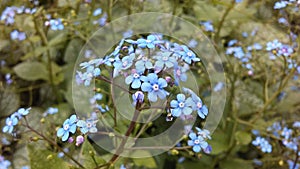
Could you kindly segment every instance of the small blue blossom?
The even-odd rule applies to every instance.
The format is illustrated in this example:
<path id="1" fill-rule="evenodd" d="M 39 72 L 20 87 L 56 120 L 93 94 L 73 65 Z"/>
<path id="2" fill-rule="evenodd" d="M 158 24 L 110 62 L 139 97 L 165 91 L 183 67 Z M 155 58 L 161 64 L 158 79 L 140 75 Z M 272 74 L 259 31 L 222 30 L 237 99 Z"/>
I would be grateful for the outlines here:
<path id="1" fill-rule="evenodd" d="M 214 28 L 211 21 L 204 21 L 199 23 L 204 26 L 205 31 L 212 32 L 214 32 Z"/>
<path id="2" fill-rule="evenodd" d="M 281 9 L 286 7 L 288 3 L 287 1 L 279 1 L 281 2 L 276 2 L 274 6 L 274 9 Z"/>
<path id="3" fill-rule="evenodd" d="M 44 115 L 43 113 L 44 117 L 48 115 L 52 115 L 58 113 L 58 108 L 50 107 L 44 112 Z"/>
<path id="4" fill-rule="evenodd" d="M 132 74 L 126 77 L 125 82 L 127 85 L 131 84 L 131 87 L 134 89 L 140 88 L 140 87 L 142 83 L 143 82 L 141 82 L 143 78 L 147 78 L 146 77 L 141 75 L 141 73 L 134 71 L 132 71 Z"/>
<path id="5" fill-rule="evenodd" d="M 18 123 L 18 119 L 14 116 L 11 116 L 6 119 L 6 124 L 3 128 L 2 131 L 5 133 L 12 133 L 12 132 L 14 128 L 14 125 L 15 127 Z"/>
<path id="6" fill-rule="evenodd" d="M 234 45 L 238 42 L 236 39 L 232 39 L 234 40 L 230 40 L 228 43 L 229 48 L 230 47 Z"/>
<path id="7" fill-rule="evenodd" d="M 122 58 L 123 59 L 116 60 L 113 64 L 115 69 L 118 70 L 125 70 L 129 68 L 131 65 L 132 67 L 133 61 L 135 58 L 135 53 L 133 53 L 129 55 Z"/>
<path id="8" fill-rule="evenodd" d="M 278 55 L 282 55 L 286 57 L 290 56 L 293 52 L 293 48 L 288 45 L 282 45 L 278 51 Z"/>
<path id="9" fill-rule="evenodd" d="M 163 69 L 164 65 L 165 66 L 168 68 L 169 68 L 173 67 L 175 62 L 176 62 L 176 58 L 171 56 L 172 53 L 170 52 L 163 52 L 162 54 L 161 52 L 159 56 L 152 56 L 156 59 L 158 60 L 155 63 L 155 68 L 162 69 Z"/>
<path id="10" fill-rule="evenodd" d="M 224 88 L 225 84 L 223 82 L 219 82 L 214 86 L 213 91 L 217 92 L 222 90 Z"/>
<path id="11" fill-rule="evenodd" d="M 191 61 L 196 62 L 200 61 L 199 57 L 198 59 L 194 52 L 190 50 L 187 46 L 183 45 L 181 45 L 181 47 L 182 51 L 178 52 L 178 53 L 181 57 L 186 63 L 190 64 L 193 62 Z"/>
<path id="12" fill-rule="evenodd" d="M 300 168 L 300 165 L 298 163 L 295 165 L 295 162 L 291 160 L 287 160 L 288 166 L 289 166 L 289 169 L 299 169 Z M 295 167 L 294 167 L 295 166 Z"/>
<path id="13" fill-rule="evenodd" d="M 262 152 L 267 153 L 271 153 L 272 151 L 272 147 L 270 143 L 264 138 L 260 137 L 256 137 L 256 139 L 252 141 L 252 143 L 253 145 L 258 147 L 260 148 Z"/>
<path id="14" fill-rule="evenodd" d="M 208 143 L 205 141 L 203 137 L 199 135 L 198 136 L 194 133 L 192 131 L 189 135 L 189 138 L 192 140 L 188 140 L 188 145 L 193 147 L 193 149 L 192 147 L 193 151 L 197 153 L 201 151 L 202 148 L 203 150 L 207 148 L 208 147 Z"/>
<path id="15" fill-rule="evenodd" d="M 18 109 L 12 116 L 15 116 L 19 118 L 17 119 L 22 119 L 22 117 L 28 115 L 30 110 L 32 109 L 30 108 L 26 108 L 28 109 L 22 108 Z"/>
<path id="16" fill-rule="evenodd" d="M 95 94 L 90 100 L 90 103 L 93 104 L 95 104 L 97 102 L 95 101 L 102 100 L 103 96 L 101 93 L 99 93 Z"/>
<path id="17" fill-rule="evenodd" d="M 13 81 L 11 78 L 11 74 L 9 73 L 8 72 L 5 76 L 6 83 L 8 84 L 8 85 L 12 83 Z"/>
<path id="18" fill-rule="evenodd" d="M 5 159 L 1 154 L 0 157 L 0 169 L 7 169 L 11 166 L 11 162 L 7 160 L 5 160 Z"/>
<path id="19" fill-rule="evenodd" d="M 211 139 L 210 132 L 210 131 L 205 129 L 201 129 L 197 127 L 195 127 L 197 131 L 197 134 L 201 136 L 205 139 Z"/>
<path id="20" fill-rule="evenodd" d="M 101 8 L 97 8 L 93 13 L 93 16 L 97 16 L 101 14 L 102 13 L 102 9 Z"/>
<path id="21" fill-rule="evenodd" d="M 153 68 L 153 65 L 150 59 L 145 56 L 141 56 L 143 57 L 135 63 L 136 69 L 142 72 L 143 71 L 146 69 L 150 69 Z"/>
<path id="22" fill-rule="evenodd" d="M 22 41 L 26 39 L 26 35 L 25 32 L 20 32 L 17 30 L 15 30 L 11 32 L 10 35 L 10 36 L 12 40 L 17 40 Z"/>
<path id="23" fill-rule="evenodd" d="M 104 106 L 106 107 L 104 108 L 103 109 L 104 105 L 98 105 L 97 103 L 96 107 L 101 113 L 105 113 L 105 112 L 109 111 L 109 109 L 108 105 Z"/>
<path id="24" fill-rule="evenodd" d="M 80 131 L 84 134 L 89 133 L 87 132 L 92 133 L 96 133 L 98 131 L 96 127 L 96 124 L 98 120 L 92 119 L 87 119 L 86 121 L 83 120 L 79 120 L 76 125 L 79 127 L 80 127 Z"/>
<path id="25" fill-rule="evenodd" d="M 199 44 L 198 43 L 195 39 L 193 39 L 189 41 L 188 46 L 188 47 L 193 48 L 197 48 L 195 47 Z"/>
<path id="26" fill-rule="evenodd" d="M 62 137 L 62 141 L 66 141 L 69 137 L 69 133 L 70 133 L 74 134 L 76 130 L 77 115 L 76 117 L 76 115 L 72 115 L 70 118 L 65 120 L 63 124 L 63 127 L 58 129 L 57 134 L 58 137 Z"/>
<path id="27" fill-rule="evenodd" d="M 199 117 L 203 119 L 208 115 L 208 109 L 205 104 L 204 106 L 202 102 L 202 101 L 197 95 L 193 93 L 191 96 L 192 96 L 192 99 L 194 103 L 193 106 L 193 110 L 196 110 L 198 114 Z"/>
<path id="28" fill-rule="evenodd" d="M 148 38 L 146 39 L 141 38 L 136 41 L 136 43 L 138 46 L 138 47 L 142 48 L 146 48 L 146 47 L 150 49 L 155 48 L 155 45 L 161 44 L 163 42 L 161 41 L 160 40 L 155 37 L 157 36 L 151 35 L 150 35 L 146 37 Z"/>
<path id="29" fill-rule="evenodd" d="M 189 68 L 188 65 L 185 64 L 185 66 L 178 66 L 177 63 L 174 67 L 174 76 L 175 84 L 178 85 L 179 83 L 179 81 L 181 81 L 185 82 L 187 79 L 187 75 L 186 73 Z"/>
<path id="30" fill-rule="evenodd" d="M 47 24 L 45 25 L 49 24 L 51 29 L 55 31 L 58 30 L 63 30 L 64 28 L 64 26 L 62 22 L 62 19 L 58 18 L 59 19 L 52 19 L 44 24 Z"/>
<path id="31" fill-rule="evenodd" d="M 281 132 L 281 136 L 285 137 L 283 138 L 287 140 L 292 136 L 293 130 L 286 127 L 285 126 Z"/>
<path id="32" fill-rule="evenodd" d="M 161 78 L 157 78 L 159 77 L 154 73 L 149 73 L 147 77 L 143 84 L 141 86 L 142 91 L 147 92 L 148 92 L 148 97 L 149 101 L 154 102 L 156 102 L 158 97 L 161 99 L 165 99 L 169 93 L 163 89 L 166 87 L 167 87 L 167 83 L 165 79 Z"/>
<path id="33" fill-rule="evenodd" d="M 182 114 L 186 115 L 190 115 L 192 112 L 193 111 L 192 108 L 193 103 L 192 98 L 188 97 L 187 100 L 184 94 L 177 94 L 177 100 L 173 100 L 170 102 L 171 110 L 171 114 L 176 117 L 178 117 L 182 115 Z"/>
<path id="34" fill-rule="evenodd" d="M 269 42 L 265 45 L 267 46 L 266 49 L 267 51 L 271 51 L 276 50 L 282 47 L 282 43 L 280 42 L 276 39 L 271 42 Z"/>

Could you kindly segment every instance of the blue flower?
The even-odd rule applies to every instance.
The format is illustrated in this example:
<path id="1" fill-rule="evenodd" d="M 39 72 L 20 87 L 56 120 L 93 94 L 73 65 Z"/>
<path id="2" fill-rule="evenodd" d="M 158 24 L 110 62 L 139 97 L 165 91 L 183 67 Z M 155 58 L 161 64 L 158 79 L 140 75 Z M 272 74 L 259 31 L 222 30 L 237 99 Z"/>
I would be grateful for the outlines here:
<path id="1" fill-rule="evenodd" d="M 89 86 L 91 81 L 93 77 L 99 76 L 101 73 L 101 72 L 100 68 L 94 68 L 94 66 L 88 66 L 86 70 L 87 71 L 83 73 L 78 71 L 77 72 L 78 78 L 82 81 L 83 81 L 85 86 Z"/>
<path id="2" fill-rule="evenodd" d="M 50 28 L 55 31 L 58 30 L 63 30 L 64 28 L 64 26 L 62 22 L 62 19 L 58 18 L 59 19 L 51 19 L 49 22 Z"/>
<path id="3" fill-rule="evenodd" d="M 189 41 L 188 46 L 188 47 L 193 48 L 197 48 L 195 47 L 199 44 L 198 43 L 195 39 L 193 39 Z"/>
<path id="4" fill-rule="evenodd" d="M 236 3 L 239 3 L 243 1 L 244 0 L 235 0 Z"/>
<path id="5" fill-rule="evenodd" d="M 66 141 L 69 137 L 69 135 L 70 131 L 73 135 L 75 133 L 76 129 L 77 116 L 76 115 L 72 115 L 70 118 L 65 120 L 63 124 L 63 127 L 58 129 L 57 134 L 58 137 L 62 137 L 62 141 Z"/>
<path id="6" fill-rule="evenodd" d="M 292 136 L 293 130 L 286 127 L 285 126 L 281 132 L 281 136 L 285 137 L 283 138 L 287 140 Z"/>
<path id="7" fill-rule="evenodd" d="M 28 109 L 23 108 L 19 108 L 21 109 L 17 109 L 19 110 L 12 115 L 18 117 L 18 119 L 20 119 L 24 116 L 28 115 L 29 114 L 29 110 L 31 110 L 31 108 L 26 108 Z"/>
<path id="8" fill-rule="evenodd" d="M 187 100 L 184 94 L 177 94 L 177 100 L 172 100 L 170 103 L 171 109 L 172 107 L 171 112 L 171 114 L 176 117 L 178 117 L 182 114 L 186 115 L 190 115 L 192 112 L 193 111 L 192 108 L 193 103 L 192 98 L 188 97 Z"/>
<path id="9" fill-rule="evenodd" d="M 124 57 L 120 60 L 121 59 L 116 60 L 113 64 L 115 69 L 118 70 L 122 70 L 120 69 L 124 70 L 128 69 L 133 63 L 133 61 L 135 58 L 135 53 L 133 53 L 129 55 Z"/>
<path id="10" fill-rule="evenodd" d="M 193 151 L 197 153 L 201 151 L 201 149 L 206 149 L 208 147 L 208 143 L 205 141 L 203 137 L 199 135 L 198 137 L 195 133 L 191 132 L 189 135 L 189 138 L 192 140 L 188 140 L 188 145 L 193 147 L 193 149 L 192 147 Z"/>
<path id="11" fill-rule="evenodd" d="M 282 44 L 281 42 L 280 42 L 276 39 L 271 42 L 269 42 L 265 45 L 267 46 L 266 49 L 267 51 L 271 51 L 276 50 L 280 48 L 281 48 Z"/>
<path id="12" fill-rule="evenodd" d="M 182 59 L 186 62 L 186 63 L 191 64 L 192 60 L 193 62 L 197 62 L 201 60 L 198 58 L 197 57 L 194 52 L 193 52 L 190 50 L 189 49 L 187 46 L 183 45 L 181 45 L 183 51 L 181 51 L 177 54 L 180 54 Z"/>
<path id="13" fill-rule="evenodd" d="M 147 36 L 147 39 L 145 39 L 141 38 L 136 41 L 136 43 L 138 46 L 138 47 L 142 48 L 146 48 L 146 47 L 150 49 L 155 48 L 155 45 L 162 43 L 163 42 L 159 40 L 155 37 L 157 36 L 151 35 Z"/>
<path id="14" fill-rule="evenodd" d="M 80 127 L 80 131 L 84 134 L 86 134 L 88 132 L 92 133 L 96 133 L 98 131 L 96 127 L 97 120 L 93 119 L 87 119 L 86 121 L 82 120 L 79 120 L 76 125 L 79 127 Z"/>
<path id="15" fill-rule="evenodd" d="M 153 68 L 153 65 L 150 59 L 149 59 L 145 56 L 142 57 L 142 58 L 135 63 L 136 69 L 142 72 L 143 71 L 146 69 L 150 69 Z"/>
<path id="16" fill-rule="evenodd" d="M 142 79 L 144 79 L 143 82 L 145 79 L 143 78 L 147 78 L 145 76 L 141 76 L 141 73 L 134 71 L 133 70 L 132 74 L 126 77 L 125 82 L 127 85 L 131 84 L 131 87 L 134 89 L 140 88 L 140 87 L 142 83 L 142 82 L 141 83 Z"/>
<path id="17" fill-rule="evenodd" d="M 230 40 L 228 43 L 229 48 L 231 46 L 232 46 L 238 42 L 236 39 L 232 39 L 234 40 Z"/>
<path id="18" fill-rule="evenodd" d="M 10 161 L 4 159 L 4 158 L 1 154 L 0 157 L 0 169 L 8 169 L 10 167 L 11 163 Z"/>
<path id="19" fill-rule="evenodd" d="M 177 66 L 179 65 L 174 66 L 174 76 L 175 84 L 178 85 L 180 80 L 184 82 L 188 79 L 187 78 L 186 72 L 189 68 L 185 63 L 185 66 Z"/>
<path id="20" fill-rule="evenodd" d="M 291 160 L 287 160 L 287 162 L 289 166 L 289 169 L 299 169 L 300 168 L 300 165 L 298 163 L 295 165 L 295 162 Z M 295 167 L 294 167 L 295 166 Z"/>
<path id="21" fill-rule="evenodd" d="M 169 93 L 164 90 L 163 88 L 167 87 L 167 83 L 165 79 L 161 78 L 157 78 L 159 77 L 154 73 L 149 73 L 147 77 L 143 84 L 141 86 L 142 91 L 147 92 L 148 92 L 148 99 L 152 102 L 156 102 L 158 97 L 161 99 L 165 99 L 166 97 Z"/>
<path id="22" fill-rule="evenodd" d="M 97 16 L 101 14 L 102 13 L 102 9 L 101 8 L 97 8 L 93 13 L 93 16 Z"/>
<path id="23" fill-rule="evenodd" d="M 258 147 L 260 148 L 262 152 L 269 153 L 273 152 L 272 151 L 272 147 L 266 139 L 261 137 L 256 137 L 256 139 L 252 141 L 252 143 L 253 145 Z"/>
<path id="24" fill-rule="evenodd" d="M 197 127 L 195 127 L 197 131 L 197 134 L 201 136 L 205 139 L 211 139 L 210 132 L 209 130 L 203 129 L 203 130 Z"/>
<path id="25" fill-rule="evenodd" d="M 274 6 L 274 9 L 281 9 L 286 7 L 288 3 L 289 2 L 283 1 L 279 1 L 281 2 L 276 2 Z"/>
<path id="26" fill-rule="evenodd" d="M 207 109 L 206 105 L 203 105 L 202 100 L 194 93 L 191 94 L 191 95 L 194 102 L 193 106 L 193 110 L 196 110 L 197 112 L 199 117 L 203 119 L 208 115 L 208 107 Z"/>
<path id="27" fill-rule="evenodd" d="M 52 115 L 58 113 L 58 108 L 50 107 L 45 111 L 46 112 L 42 115 L 47 116 L 48 115 Z"/>
<path id="28" fill-rule="evenodd" d="M 97 100 L 102 100 L 103 96 L 101 93 L 98 93 L 94 95 L 90 100 L 91 105 L 92 104 L 95 104 Z"/>
<path id="29" fill-rule="evenodd" d="M 14 128 L 14 126 L 16 126 L 18 122 L 18 118 L 17 120 L 16 116 L 12 116 L 14 115 L 11 116 L 6 119 L 6 125 L 4 126 L 2 131 L 5 133 L 12 133 L 12 132 Z"/>
<path id="30" fill-rule="evenodd" d="M 168 68 L 169 68 L 173 67 L 175 62 L 176 62 L 176 58 L 172 57 L 171 54 L 173 53 L 169 52 L 165 52 L 161 53 L 158 53 L 161 55 L 157 56 L 154 56 L 152 57 L 158 60 L 155 62 L 155 68 L 163 69 L 164 65 L 165 66 Z"/>
<path id="31" fill-rule="evenodd" d="M 14 40 L 19 39 L 17 40 L 22 41 L 26 39 L 26 34 L 24 32 L 20 32 L 16 30 L 15 30 L 11 32 L 10 35 L 12 40 Z"/>
<path id="32" fill-rule="evenodd" d="M 290 56 L 293 52 L 293 48 L 288 45 L 282 45 L 278 51 L 278 54 L 281 55 L 285 56 L 286 57 Z"/>
<path id="33" fill-rule="evenodd" d="M 205 31 L 214 32 L 214 28 L 211 21 L 204 21 L 199 23 L 204 26 Z"/>

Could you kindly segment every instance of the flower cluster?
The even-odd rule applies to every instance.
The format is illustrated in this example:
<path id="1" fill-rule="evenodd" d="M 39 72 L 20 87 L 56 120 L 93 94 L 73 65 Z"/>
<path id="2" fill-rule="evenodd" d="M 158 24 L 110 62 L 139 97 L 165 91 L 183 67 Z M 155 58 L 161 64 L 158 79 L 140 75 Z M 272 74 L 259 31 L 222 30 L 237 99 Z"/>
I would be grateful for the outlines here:
<path id="1" fill-rule="evenodd" d="M 272 151 L 272 145 L 264 138 L 259 136 L 257 137 L 256 138 L 256 139 L 252 141 L 252 143 L 253 145 L 258 147 L 260 148 L 262 152 L 267 153 L 271 153 Z"/>
<path id="2" fill-rule="evenodd" d="M 74 138 L 69 136 L 72 134 L 75 134 L 77 130 L 77 128 L 79 128 L 81 132 L 81 134 L 95 133 L 98 131 L 96 127 L 97 120 L 93 117 L 90 118 L 86 120 L 79 120 L 77 116 L 74 114 L 69 118 L 65 120 L 62 127 L 57 130 L 57 136 L 62 138 L 62 142 L 63 141 L 73 142 Z M 78 135 L 76 138 L 76 145 L 78 146 L 83 143 L 84 139 L 85 138 L 81 135 Z"/>
<path id="3" fill-rule="evenodd" d="M 5 21 L 6 26 L 7 25 L 11 25 L 15 22 L 15 18 L 16 14 L 24 14 L 22 13 L 28 14 L 32 14 L 36 12 L 36 8 L 27 8 L 24 6 L 19 7 L 13 6 L 8 6 L 10 7 L 6 7 L 2 13 L 0 19 L 1 21 Z"/>
<path id="4" fill-rule="evenodd" d="M 270 57 L 271 59 L 275 59 L 275 56 L 282 56 L 287 57 L 291 55 L 294 51 L 292 47 L 288 45 L 284 44 L 283 44 L 276 39 L 272 41 L 267 43 L 266 45 L 266 49 L 269 53 L 270 51 Z"/>
<path id="5" fill-rule="evenodd" d="M 16 111 L 16 112 L 9 116 L 6 120 L 6 124 L 3 128 L 2 131 L 5 133 L 12 133 L 14 128 L 18 123 L 21 118 L 22 120 L 22 117 L 28 115 L 31 108 L 26 108 L 28 109 L 22 108 L 21 108 Z"/>
<path id="6" fill-rule="evenodd" d="M 300 1 L 294 0 L 281 0 L 277 2 L 274 4 L 274 9 L 282 9 L 286 7 L 287 7 L 287 5 L 295 4 L 297 4 L 295 3 L 300 4 Z"/>
<path id="7" fill-rule="evenodd" d="M 210 133 L 209 131 L 205 129 L 201 130 L 200 128 L 196 127 L 197 133 L 191 132 L 190 132 L 189 136 L 190 140 L 188 140 L 188 145 L 191 146 L 192 146 L 193 151 L 197 153 L 201 151 L 202 149 L 205 153 L 209 154 L 210 153 L 212 149 L 210 145 L 207 142 L 208 139 L 211 139 Z"/>
<path id="8" fill-rule="evenodd" d="M 26 35 L 25 32 L 21 32 L 17 30 L 15 30 L 11 32 L 10 35 L 11 39 L 13 40 L 17 40 L 22 41 L 26 39 Z"/>
<path id="9" fill-rule="evenodd" d="M 62 30 L 64 29 L 64 25 L 61 18 L 57 18 L 59 19 L 50 19 L 50 20 L 45 22 L 45 26 L 50 26 L 50 29 L 55 31 L 58 30 Z"/>

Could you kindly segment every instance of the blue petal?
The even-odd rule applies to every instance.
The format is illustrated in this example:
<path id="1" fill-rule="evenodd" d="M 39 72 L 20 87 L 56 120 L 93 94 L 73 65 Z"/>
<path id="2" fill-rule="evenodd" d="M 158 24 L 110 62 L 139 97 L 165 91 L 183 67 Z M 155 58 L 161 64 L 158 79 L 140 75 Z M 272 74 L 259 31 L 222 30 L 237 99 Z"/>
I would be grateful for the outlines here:
<path id="1" fill-rule="evenodd" d="M 159 78 L 158 80 L 158 84 L 160 87 L 161 88 L 167 87 L 167 85 L 168 85 L 166 80 L 162 78 Z"/>
<path id="2" fill-rule="evenodd" d="M 160 90 L 156 92 L 156 93 L 160 99 L 165 99 L 167 94 L 168 93 L 164 90 Z"/>
<path id="3" fill-rule="evenodd" d="M 162 69 L 164 65 L 165 64 L 161 61 L 156 61 L 155 63 L 155 67 L 158 68 Z"/>
<path id="4" fill-rule="evenodd" d="M 170 68 L 173 67 L 174 64 L 172 62 L 168 61 L 166 62 L 165 63 L 166 67 Z"/>
<path id="5" fill-rule="evenodd" d="M 178 101 L 176 100 L 172 100 L 170 104 L 172 108 L 177 108 L 178 106 Z"/>
<path id="6" fill-rule="evenodd" d="M 72 124 L 76 122 L 77 118 L 77 116 L 75 114 L 71 116 L 70 119 L 69 123 Z"/>
<path id="7" fill-rule="evenodd" d="M 76 131 L 76 125 L 74 123 L 71 127 L 70 125 L 70 130 L 69 131 L 74 134 Z"/>
<path id="8" fill-rule="evenodd" d="M 147 35 L 147 40 L 155 41 L 156 39 L 157 38 L 153 35 L 149 35 L 148 37 Z"/>
<path id="9" fill-rule="evenodd" d="M 140 80 L 136 79 L 136 81 L 135 79 L 131 85 L 132 88 L 136 89 L 140 87 L 141 85 L 141 84 Z"/>
<path id="10" fill-rule="evenodd" d="M 86 122 L 82 120 L 79 120 L 76 125 L 79 127 L 82 127 L 86 126 Z"/>
<path id="11" fill-rule="evenodd" d="M 196 134 L 192 132 L 192 133 L 189 134 L 189 136 L 192 140 L 197 139 L 197 135 Z"/>
<path id="12" fill-rule="evenodd" d="M 149 73 L 147 77 L 151 84 L 152 83 L 153 83 L 157 81 L 158 76 L 154 73 L 150 73 L 150 75 Z"/>
<path id="13" fill-rule="evenodd" d="M 125 82 L 128 86 L 131 82 L 132 84 L 133 78 L 133 76 L 131 75 L 129 76 L 127 76 L 125 80 Z"/>
<path id="14" fill-rule="evenodd" d="M 152 85 L 150 83 L 144 82 L 141 86 L 142 91 L 147 92 L 153 91 L 152 90 Z"/>
<path id="15" fill-rule="evenodd" d="M 57 132 L 57 136 L 60 137 L 63 135 L 64 135 L 65 131 L 63 128 L 60 128 Z"/>
<path id="16" fill-rule="evenodd" d="M 181 110 L 177 108 L 175 109 L 171 109 L 171 114 L 176 117 L 179 117 L 181 114 Z"/>
<path id="17" fill-rule="evenodd" d="M 188 106 L 194 106 L 195 103 L 194 103 L 192 98 L 190 97 L 188 97 L 185 101 L 185 105 Z"/>
<path id="18" fill-rule="evenodd" d="M 181 102 L 185 101 L 185 95 L 183 94 L 179 94 L 177 95 L 177 99 L 180 103 Z"/>
<path id="19" fill-rule="evenodd" d="M 17 125 L 18 121 L 18 119 L 14 117 L 12 119 L 12 125 Z"/>
<path id="20" fill-rule="evenodd" d="M 68 122 L 71 120 L 67 119 L 66 119 L 63 124 L 64 127 L 66 125 L 70 123 Z"/>
<path id="21" fill-rule="evenodd" d="M 201 149 L 199 145 L 195 145 L 194 147 L 193 145 L 193 151 L 197 153 L 200 152 Z"/>
<path id="22" fill-rule="evenodd" d="M 89 130 L 86 128 L 81 128 L 80 131 L 84 134 L 86 134 Z"/>
<path id="23" fill-rule="evenodd" d="M 148 43 L 147 46 L 149 49 L 155 48 L 155 45 L 151 43 Z"/>
<path id="24" fill-rule="evenodd" d="M 194 146 L 194 141 L 192 140 L 188 140 L 188 145 L 190 146 Z"/>
<path id="25" fill-rule="evenodd" d="M 66 141 L 69 137 L 69 132 L 65 132 L 65 133 L 62 138 L 62 141 Z"/>
<path id="26" fill-rule="evenodd" d="M 204 106 L 203 104 L 202 108 L 202 112 L 205 116 L 206 115 L 208 114 L 208 110 L 205 104 Z"/>
<path id="27" fill-rule="evenodd" d="M 157 96 L 155 92 L 149 92 L 148 95 L 148 99 L 152 102 L 156 102 L 157 100 Z"/>
<path id="28" fill-rule="evenodd" d="M 190 115 L 192 113 L 192 109 L 189 107 L 184 107 L 183 109 L 183 113 L 186 115 Z"/>
<path id="29" fill-rule="evenodd" d="M 200 145 L 202 149 L 203 149 L 207 148 L 208 144 L 207 142 L 203 141 L 202 141 Z"/>
<path id="30" fill-rule="evenodd" d="M 9 127 L 8 126 L 4 126 L 2 130 L 5 134 L 9 129 Z"/>

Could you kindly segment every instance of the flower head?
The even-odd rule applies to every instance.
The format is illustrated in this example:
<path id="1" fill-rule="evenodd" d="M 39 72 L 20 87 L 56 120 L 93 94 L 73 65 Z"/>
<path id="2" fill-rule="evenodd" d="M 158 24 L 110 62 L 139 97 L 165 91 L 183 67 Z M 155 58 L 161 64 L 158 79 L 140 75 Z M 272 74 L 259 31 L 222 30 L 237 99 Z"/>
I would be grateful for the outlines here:
<path id="1" fill-rule="evenodd" d="M 58 137 L 62 137 L 62 141 L 66 141 L 69 137 L 69 135 L 70 131 L 73 135 L 75 133 L 76 129 L 77 116 L 76 115 L 72 115 L 70 118 L 65 120 L 63 124 L 63 127 L 59 129 L 58 128 L 57 135 Z"/>
<path id="2" fill-rule="evenodd" d="M 158 97 L 161 99 L 165 99 L 169 93 L 163 89 L 166 87 L 167 87 L 167 83 L 165 79 L 161 78 L 158 78 L 157 74 L 153 73 L 150 73 L 145 79 L 144 83 L 141 86 L 142 91 L 147 92 L 148 92 L 148 99 L 152 102 L 156 102 Z"/>
<path id="3" fill-rule="evenodd" d="M 186 98 L 184 94 L 178 94 L 177 96 L 177 100 L 172 100 L 170 103 L 172 109 L 171 110 L 171 114 L 176 117 L 178 117 L 183 114 L 186 115 L 190 115 L 192 112 L 193 111 L 192 108 L 193 102 L 191 97 L 190 99 L 190 97 L 186 99 Z"/>
<path id="4" fill-rule="evenodd" d="M 87 132 L 94 133 L 98 131 L 96 127 L 96 124 L 98 120 L 92 119 L 87 119 L 86 121 L 82 120 L 79 120 L 76 125 L 79 127 L 80 127 L 80 131 L 84 134 L 89 133 Z"/>
<path id="5" fill-rule="evenodd" d="M 207 148 L 208 147 L 208 143 L 206 142 L 202 136 L 198 135 L 193 132 L 192 131 L 189 135 L 189 138 L 192 140 L 188 140 L 188 145 L 193 147 L 193 149 L 192 147 L 193 151 L 197 153 L 201 151 L 202 148 L 203 150 Z"/>
<path id="6" fill-rule="evenodd" d="M 17 120 L 16 116 L 10 116 L 12 117 L 8 117 L 6 120 L 6 125 L 4 126 L 2 131 L 5 133 L 12 133 L 12 132 L 14 128 L 14 126 L 16 126 L 18 122 L 18 118 Z"/>

